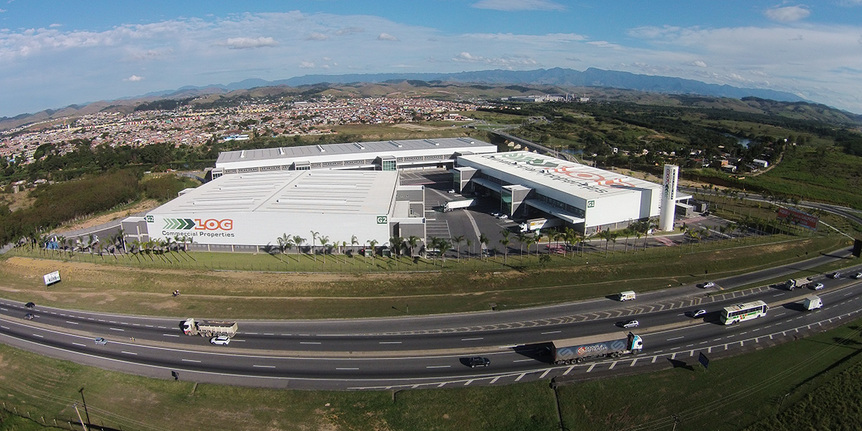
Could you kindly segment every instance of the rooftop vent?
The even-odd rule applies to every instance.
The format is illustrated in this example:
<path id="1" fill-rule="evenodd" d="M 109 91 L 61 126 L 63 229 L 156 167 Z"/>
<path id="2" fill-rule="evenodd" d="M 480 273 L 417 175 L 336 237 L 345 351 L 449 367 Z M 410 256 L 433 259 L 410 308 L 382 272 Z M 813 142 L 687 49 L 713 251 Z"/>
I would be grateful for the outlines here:
<path id="1" fill-rule="evenodd" d="M 317 149 L 321 152 L 325 152 L 325 149 L 320 145 L 316 145 Z"/>
<path id="2" fill-rule="evenodd" d="M 359 149 L 359 150 L 363 150 L 366 148 L 363 145 L 357 142 L 356 141 L 353 145 Z"/>
<path id="3" fill-rule="evenodd" d="M 402 148 L 403 146 L 402 144 L 392 140 L 390 140 L 389 143 L 399 148 Z"/>

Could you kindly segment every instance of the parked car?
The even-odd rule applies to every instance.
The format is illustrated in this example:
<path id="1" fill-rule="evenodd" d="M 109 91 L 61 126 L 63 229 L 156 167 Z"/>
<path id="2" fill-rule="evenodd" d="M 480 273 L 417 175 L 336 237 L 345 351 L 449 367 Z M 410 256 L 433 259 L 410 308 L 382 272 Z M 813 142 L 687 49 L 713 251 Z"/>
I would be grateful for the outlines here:
<path id="1" fill-rule="evenodd" d="M 811 285 L 811 288 L 814 290 L 821 290 L 825 287 L 824 286 L 823 284 L 818 282 Z"/>
<path id="2" fill-rule="evenodd" d="M 23 317 L 28 320 L 33 320 L 36 316 L 32 313 L 28 313 Z"/>
<path id="3" fill-rule="evenodd" d="M 35 308 L 35 303 L 33 302 L 27 302 L 25 305 L 26 308 Z"/>
<path id="4" fill-rule="evenodd" d="M 636 320 L 630 320 L 626 321 L 621 324 L 622 327 L 627 329 L 631 328 L 635 328 L 639 326 L 639 322 Z"/>
<path id="5" fill-rule="evenodd" d="M 468 359 L 467 363 L 471 368 L 482 367 L 486 367 L 490 365 L 490 360 L 486 357 L 475 356 L 477 357 L 472 357 Z"/>
<path id="6" fill-rule="evenodd" d="M 703 288 L 711 288 L 715 287 L 715 283 L 711 281 L 706 281 L 708 282 L 704 282 L 701 286 Z"/>
<path id="7" fill-rule="evenodd" d="M 106 345 L 107 343 L 106 339 L 102 338 L 104 337 L 99 337 L 94 340 L 96 345 Z"/>
<path id="8" fill-rule="evenodd" d="M 696 310 L 689 312 L 689 316 L 693 318 L 697 318 L 703 316 L 707 313 L 707 311 L 703 309 L 700 309 Z"/>
<path id="9" fill-rule="evenodd" d="M 221 336 L 214 337 L 210 339 L 210 343 L 214 345 L 228 345 L 230 342 L 230 337 L 229 337 L 225 335 L 219 335 Z"/>

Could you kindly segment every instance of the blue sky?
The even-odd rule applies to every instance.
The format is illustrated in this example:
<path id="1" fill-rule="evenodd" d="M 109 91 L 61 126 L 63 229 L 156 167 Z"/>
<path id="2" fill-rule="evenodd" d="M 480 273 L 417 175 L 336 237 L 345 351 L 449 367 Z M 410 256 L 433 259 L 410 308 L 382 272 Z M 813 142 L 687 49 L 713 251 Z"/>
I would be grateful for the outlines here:
<path id="1" fill-rule="evenodd" d="M 819 0 L 806 3 L 750 0 L 627 1 L 491 0 L 360 1 L 356 0 L 252 1 L 119 1 L 0 0 L 0 117 L 94 101 L 119 98 L 192 85 L 225 84 L 249 78 L 275 80 L 311 74 L 402 72 L 454 72 L 493 69 L 527 70 L 560 67 L 582 70 L 592 67 L 653 75 L 682 77 L 711 83 L 787 91 L 816 102 L 862 114 L 862 0 Z"/>

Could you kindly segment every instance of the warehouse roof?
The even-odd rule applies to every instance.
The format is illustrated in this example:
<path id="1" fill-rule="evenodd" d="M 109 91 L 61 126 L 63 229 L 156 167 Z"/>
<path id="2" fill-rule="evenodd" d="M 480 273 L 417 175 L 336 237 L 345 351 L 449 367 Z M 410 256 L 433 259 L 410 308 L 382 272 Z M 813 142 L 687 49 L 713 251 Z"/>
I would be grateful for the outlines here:
<path id="1" fill-rule="evenodd" d="M 322 170 L 318 171 L 280 171 L 247 173 L 223 176 L 192 190 L 153 210 L 149 214 L 185 214 L 227 212 L 270 212 L 300 214 L 340 213 L 353 214 L 388 214 L 394 198 L 395 190 L 398 184 L 398 173 L 393 171 L 351 171 Z"/>
<path id="2" fill-rule="evenodd" d="M 505 173 L 521 179 L 520 184 L 533 187 L 540 186 L 559 190 L 570 195 L 588 199 L 594 199 L 619 194 L 640 192 L 646 189 L 660 191 L 661 185 L 620 174 L 569 161 L 524 151 L 462 156 L 458 158 L 458 164 L 474 167 L 487 174 L 489 170 Z"/>
<path id="3" fill-rule="evenodd" d="M 386 141 L 362 142 L 259 149 L 221 152 L 216 162 L 216 168 L 237 168 L 280 165 L 288 164 L 292 161 L 332 161 L 359 158 L 364 159 L 388 156 L 439 154 L 470 153 L 481 153 L 496 152 L 496 145 L 470 138 L 444 138 Z"/>

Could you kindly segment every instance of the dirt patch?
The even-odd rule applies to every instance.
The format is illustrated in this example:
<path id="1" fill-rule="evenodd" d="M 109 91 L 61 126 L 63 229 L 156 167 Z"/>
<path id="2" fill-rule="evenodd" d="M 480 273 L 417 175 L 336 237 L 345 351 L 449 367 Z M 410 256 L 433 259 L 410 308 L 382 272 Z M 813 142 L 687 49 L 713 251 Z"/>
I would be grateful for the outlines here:
<path id="1" fill-rule="evenodd" d="M 132 206 L 122 210 L 93 217 L 85 220 L 63 225 L 55 231 L 78 230 L 96 226 L 117 220 L 121 220 L 134 214 L 149 210 L 159 206 L 158 200 L 148 199 L 137 203 Z"/>
<path id="2" fill-rule="evenodd" d="M 408 130 L 417 131 L 435 131 L 444 129 L 448 129 L 451 127 L 436 127 L 414 124 L 396 124 L 392 127 L 400 128 Z"/>

